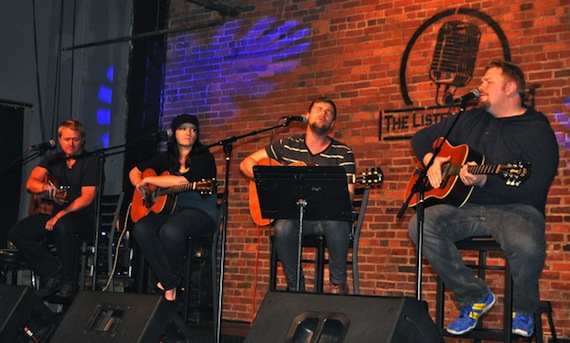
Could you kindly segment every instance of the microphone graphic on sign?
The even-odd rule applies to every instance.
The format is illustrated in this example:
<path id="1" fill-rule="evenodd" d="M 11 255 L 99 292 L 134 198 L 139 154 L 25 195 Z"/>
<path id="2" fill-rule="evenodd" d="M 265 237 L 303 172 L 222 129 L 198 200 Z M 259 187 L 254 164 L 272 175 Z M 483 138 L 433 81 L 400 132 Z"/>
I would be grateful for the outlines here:
<path id="1" fill-rule="evenodd" d="M 453 100 L 453 95 L 450 91 L 451 87 L 459 88 L 465 86 L 472 78 L 473 72 L 475 65 L 481 33 L 477 25 L 458 21 L 451 21 L 443 24 L 439 31 L 429 72 L 429 77 L 436 85 L 436 102 L 440 105 L 440 94 L 443 93 L 441 100 L 446 104 L 451 104 Z M 443 92 L 441 89 L 443 85 Z"/>

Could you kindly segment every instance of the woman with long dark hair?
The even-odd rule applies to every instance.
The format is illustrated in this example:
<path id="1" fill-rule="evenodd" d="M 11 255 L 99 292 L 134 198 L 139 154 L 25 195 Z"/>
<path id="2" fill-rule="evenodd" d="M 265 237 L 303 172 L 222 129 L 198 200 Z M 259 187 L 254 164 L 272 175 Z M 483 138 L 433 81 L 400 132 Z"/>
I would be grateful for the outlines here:
<path id="1" fill-rule="evenodd" d="M 216 230 L 217 220 L 216 191 L 207 186 L 216 178 L 216 167 L 214 157 L 199 139 L 199 123 L 197 117 L 187 114 L 183 114 L 174 118 L 172 122 L 173 135 L 168 144 L 166 152 L 159 153 L 152 158 L 134 167 L 129 173 L 129 179 L 138 192 L 144 197 L 154 187 L 166 188 L 177 187 L 190 190 L 178 193 L 172 213 L 158 213 L 151 211 L 135 223 L 133 230 L 135 238 L 158 281 L 157 287 L 165 292 L 164 297 L 170 301 L 176 300 L 176 290 L 181 281 L 184 257 L 186 252 L 189 237 L 211 237 Z M 193 187 L 197 182 L 207 187 L 198 187 L 203 191 L 198 191 Z"/>

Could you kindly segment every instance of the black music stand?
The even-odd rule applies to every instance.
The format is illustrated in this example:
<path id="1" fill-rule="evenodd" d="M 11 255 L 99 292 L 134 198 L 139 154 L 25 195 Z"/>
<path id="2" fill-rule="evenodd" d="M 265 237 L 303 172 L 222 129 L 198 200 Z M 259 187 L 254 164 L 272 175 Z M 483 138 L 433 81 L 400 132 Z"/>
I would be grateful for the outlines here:
<path id="1" fill-rule="evenodd" d="M 352 221 L 352 207 L 348 191 L 346 171 L 342 166 L 254 166 L 253 169 L 262 217 L 270 219 L 299 219 L 296 292 L 300 290 L 300 281 L 303 227 L 303 220 L 323 220 Z"/>

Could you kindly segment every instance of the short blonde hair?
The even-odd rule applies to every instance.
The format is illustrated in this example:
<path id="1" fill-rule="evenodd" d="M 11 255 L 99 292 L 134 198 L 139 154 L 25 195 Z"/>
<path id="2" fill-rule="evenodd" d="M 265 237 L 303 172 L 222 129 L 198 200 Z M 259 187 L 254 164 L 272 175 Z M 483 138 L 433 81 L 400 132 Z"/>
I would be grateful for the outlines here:
<path id="1" fill-rule="evenodd" d="M 83 139 L 84 137 L 85 139 L 85 132 L 84 127 L 82 123 L 76 120 L 70 119 L 63 121 L 58 128 L 58 137 L 61 137 L 63 128 L 67 128 L 80 133 Z"/>

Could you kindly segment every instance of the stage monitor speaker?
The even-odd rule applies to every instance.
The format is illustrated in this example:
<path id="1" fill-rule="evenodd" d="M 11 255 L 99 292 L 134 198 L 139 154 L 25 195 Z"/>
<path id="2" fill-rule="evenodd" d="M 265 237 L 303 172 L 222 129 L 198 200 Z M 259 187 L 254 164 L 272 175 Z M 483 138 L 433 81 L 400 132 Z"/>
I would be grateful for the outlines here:
<path id="1" fill-rule="evenodd" d="M 434 342 L 443 343 L 443 337 L 427 312 L 425 305 L 413 298 L 405 297 L 341 296 L 337 295 L 281 292 L 268 292 L 264 299 L 245 342 L 250 343 L 266 342 L 309 343 L 374 342 L 405 343 L 416 342 L 429 343 Z"/>
<path id="2" fill-rule="evenodd" d="M 32 289 L 22 286 L 16 286 L 0 285 L 0 342 L 49 342 L 49 339 L 57 326 L 58 321 L 55 315 L 34 293 Z"/>
<path id="3" fill-rule="evenodd" d="M 170 304 L 161 296 L 155 295 L 85 291 L 80 291 L 64 316 L 53 337 L 51 342 L 125 343 L 129 342 L 156 343 L 190 342 L 190 334 L 189 329 L 175 310 L 175 307 Z"/>

